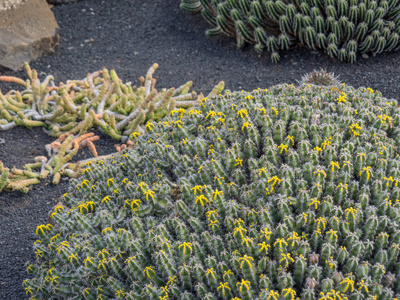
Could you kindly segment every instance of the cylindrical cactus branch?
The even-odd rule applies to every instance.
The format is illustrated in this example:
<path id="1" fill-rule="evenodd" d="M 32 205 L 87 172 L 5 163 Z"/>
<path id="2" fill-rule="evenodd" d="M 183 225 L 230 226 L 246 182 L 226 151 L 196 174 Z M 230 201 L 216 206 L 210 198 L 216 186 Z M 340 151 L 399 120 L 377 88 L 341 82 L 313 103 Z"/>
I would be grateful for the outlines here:
<path id="1" fill-rule="evenodd" d="M 336 57 L 342 61 L 354 62 L 358 52 L 376 54 L 386 51 L 398 50 L 400 43 L 400 4 L 399 0 L 366 1 L 344 0 L 297 1 L 265 0 L 181 0 L 181 8 L 187 11 L 201 14 L 213 27 L 205 32 L 211 36 L 218 35 L 222 33 L 236 37 L 238 47 L 242 47 L 246 42 L 254 44 L 256 51 L 260 52 L 264 49 L 271 53 L 272 62 L 278 62 L 280 58 L 278 51 L 301 45 L 313 50 L 322 49 L 331 57 Z"/>
<path id="2" fill-rule="evenodd" d="M 336 299 L 399 299 L 400 293 L 400 191 L 399 187 L 400 173 L 400 109 L 396 100 L 383 98 L 380 92 L 364 87 L 357 89 L 346 85 L 324 86 L 309 83 L 298 86 L 283 84 L 250 92 L 227 92 L 213 100 L 203 99 L 199 105 L 188 109 L 176 109 L 160 123 L 150 122 L 142 128 L 147 134 L 133 137 L 131 151 L 124 151 L 118 156 L 85 163 L 82 177 L 71 180 L 70 190 L 61 198 L 64 206 L 52 214 L 55 225 L 41 225 L 37 227 L 38 240 L 34 245 L 37 260 L 26 265 L 31 278 L 23 282 L 26 292 L 36 299 L 66 298 L 105 299 L 271 299 Z"/>
<path id="3" fill-rule="evenodd" d="M 65 84 L 55 85 L 53 76 L 47 76 L 41 83 L 35 70 L 31 70 L 27 62 L 24 66 L 29 79 L 25 81 L 16 77 L 6 76 L 0 76 L 0 81 L 5 81 L 17 84 L 26 89 L 22 91 L 11 90 L 4 95 L 0 90 L 0 131 L 9 130 L 17 126 L 23 126 L 30 128 L 39 125 L 48 134 L 58 139 L 45 147 L 49 157 L 44 161 L 42 156 L 34 159 L 41 164 L 27 164 L 23 169 L 37 175 L 34 180 L 24 173 L 18 174 L 9 173 L 7 168 L 0 169 L 0 190 L 20 190 L 27 193 L 29 185 L 37 183 L 39 178 L 44 178 L 52 174 L 54 184 L 58 183 L 60 179 L 60 174 L 77 177 L 83 170 L 68 170 L 68 163 L 78 152 L 82 148 L 87 147 L 96 158 L 97 152 L 94 142 L 100 138 L 89 132 L 90 128 L 97 128 L 114 139 L 120 140 L 124 143 L 133 139 L 135 135 L 145 133 L 141 125 L 150 122 L 158 122 L 168 114 L 175 107 L 183 107 L 187 108 L 201 102 L 204 97 L 202 93 L 188 92 L 194 82 L 190 81 L 177 88 L 163 89 L 159 92 L 155 88 L 156 79 L 152 77 L 159 64 L 154 64 L 147 73 L 146 78 L 140 78 L 140 86 L 131 86 L 131 83 L 123 83 L 114 70 L 108 71 L 105 67 L 103 70 L 88 74 L 86 78 L 79 80 L 70 80 Z M 221 82 L 207 96 L 211 98 L 222 92 L 225 83 Z"/>

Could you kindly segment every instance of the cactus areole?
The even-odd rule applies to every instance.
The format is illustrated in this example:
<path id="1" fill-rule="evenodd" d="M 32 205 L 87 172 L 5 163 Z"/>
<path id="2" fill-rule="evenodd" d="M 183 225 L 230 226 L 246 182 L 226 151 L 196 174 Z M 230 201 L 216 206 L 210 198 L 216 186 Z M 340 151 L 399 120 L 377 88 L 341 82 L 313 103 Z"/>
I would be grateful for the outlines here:
<path id="1" fill-rule="evenodd" d="M 263 299 L 394 299 L 400 295 L 400 263 L 398 259 L 400 239 L 400 158 L 398 152 L 400 137 L 400 113 L 397 101 L 383 98 L 381 93 L 368 88 L 355 88 L 344 85 L 331 86 L 303 85 L 299 87 L 284 84 L 248 92 L 226 92 L 213 100 L 203 99 L 200 105 L 187 109 L 174 109 L 168 117 L 158 122 L 148 123 L 145 128 L 146 134 L 135 136 L 135 149 L 123 152 L 116 160 L 98 161 L 89 165 L 83 177 L 71 180 L 71 190 L 61 198 L 67 208 L 56 208 L 52 216 L 56 225 L 40 225 L 37 229 L 38 240 L 34 245 L 36 261 L 26 265 L 31 278 L 24 281 L 26 292 L 34 299 Z"/>

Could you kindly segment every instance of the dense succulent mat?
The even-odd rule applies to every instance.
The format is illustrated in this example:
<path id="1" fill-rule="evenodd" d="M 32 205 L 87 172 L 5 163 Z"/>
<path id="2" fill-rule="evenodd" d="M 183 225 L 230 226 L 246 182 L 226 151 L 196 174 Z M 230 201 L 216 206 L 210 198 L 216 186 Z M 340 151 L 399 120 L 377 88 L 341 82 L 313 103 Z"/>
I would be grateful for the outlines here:
<path id="1" fill-rule="evenodd" d="M 356 62 L 357 52 L 378 54 L 384 51 L 398 50 L 400 42 L 400 4 L 398 0 L 303 0 L 284 1 L 278 0 L 181 0 L 181 8 L 191 12 L 201 12 L 202 16 L 215 28 L 207 30 L 207 35 L 214 36 L 222 33 L 236 37 L 238 47 L 242 47 L 246 43 L 256 44 L 255 49 L 259 52 L 266 48 L 271 54 L 272 61 L 277 62 L 280 58 L 278 51 L 299 45 L 312 49 L 323 49 L 330 57 L 337 57 L 342 61 Z"/>
<path id="2" fill-rule="evenodd" d="M 114 70 L 109 71 L 105 68 L 100 71 L 90 73 L 83 80 L 68 80 L 66 84 L 55 85 L 53 76 L 49 75 L 41 82 L 36 71 L 24 64 L 29 79 L 25 80 L 11 76 L 0 76 L 0 81 L 7 81 L 23 86 L 24 91 L 11 90 L 5 94 L 0 91 L 0 131 L 10 130 L 16 126 L 35 127 L 42 127 L 50 136 L 57 137 L 55 141 L 45 146 L 49 157 L 39 156 L 34 158 L 34 163 L 26 164 L 23 169 L 5 168 L 0 160 L 0 190 L 13 191 L 17 190 L 27 193 L 30 185 L 38 183 L 49 175 L 53 175 L 53 184 L 58 184 L 62 175 L 74 178 L 80 177 L 83 171 L 80 165 L 88 162 L 69 163 L 81 148 L 87 147 L 92 153 L 95 158 L 87 160 L 92 161 L 106 158 L 114 154 L 98 157 L 94 142 L 100 138 L 89 130 L 97 127 L 113 139 L 120 140 L 125 144 L 115 146 L 118 152 L 127 147 L 131 148 L 133 135 L 139 135 L 144 133 L 143 124 L 149 121 L 158 121 L 176 108 L 189 108 L 204 98 L 203 94 L 197 95 L 196 91 L 189 92 L 193 82 L 189 81 L 177 88 L 163 89 L 159 91 L 155 90 L 156 79 L 152 77 L 159 64 L 154 64 L 148 71 L 145 78 L 140 76 L 140 86 L 131 86 L 131 82 L 123 83 Z M 224 85 L 221 81 L 207 96 L 211 98 L 223 91 Z"/>
<path id="3" fill-rule="evenodd" d="M 118 158 L 90 163 L 82 177 L 71 181 L 71 189 L 62 198 L 63 204 L 52 213 L 55 225 L 40 225 L 37 229 L 38 240 L 34 244 L 37 261 L 27 264 L 27 270 L 34 278 L 23 281 L 26 291 L 33 299 L 221 299 L 393 299 L 400 296 L 400 264 L 398 260 L 400 237 L 400 158 L 398 153 L 400 112 L 397 101 L 384 98 L 380 93 L 369 88 L 355 89 L 347 85 L 323 86 L 308 84 L 297 86 L 284 84 L 248 92 L 227 92 L 213 100 L 204 99 L 199 106 L 189 109 L 177 109 L 160 122 L 148 122 L 145 128 L 146 135 L 136 136 L 134 150 L 121 152 Z"/>

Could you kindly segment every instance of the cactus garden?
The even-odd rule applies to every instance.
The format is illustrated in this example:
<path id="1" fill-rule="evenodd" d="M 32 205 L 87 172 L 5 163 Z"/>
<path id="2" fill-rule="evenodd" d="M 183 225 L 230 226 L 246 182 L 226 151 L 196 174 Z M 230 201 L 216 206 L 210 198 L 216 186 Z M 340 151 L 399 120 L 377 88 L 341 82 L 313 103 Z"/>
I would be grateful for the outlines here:
<path id="1" fill-rule="evenodd" d="M 330 55 L 327 48 L 307 45 L 310 35 L 296 35 L 290 20 L 286 32 L 290 38 L 289 49 L 279 52 L 279 63 L 271 63 L 281 48 L 273 46 L 272 36 L 279 40 L 281 27 L 268 14 L 274 12 L 284 19 L 280 1 L 257 1 L 83 0 L 52 7 L 60 25 L 60 45 L 55 54 L 24 65 L 20 72 L 0 69 L 0 299 L 55 300 L 67 299 L 244 300 L 349 300 L 358 299 L 375 300 L 400 299 L 400 162 L 399 53 L 385 43 L 379 56 L 375 39 L 366 52 L 359 48 L 372 35 L 379 40 L 391 29 L 389 37 L 397 33 L 396 1 L 333 1 L 329 2 L 287 1 L 281 3 L 296 7 L 295 18 L 323 20 L 326 39 L 333 39 L 328 22 L 335 22 L 334 35 L 343 34 L 337 41 L 338 55 Z M 271 25 L 264 29 L 270 42 L 261 46 L 249 39 L 238 39 L 241 48 L 223 32 L 233 35 L 257 20 L 251 15 L 258 2 L 261 6 L 262 20 Z M 345 28 L 362 24 L 363 2 L 373 20 L 363 38 L 348 37 Z M 213 38 L 201 34 L 210 27 L 204 20 L 222 22 L 223 15 L 229 26 L 218 31 L 217 24 L 209 32 Z M 343 12 L 345 2 L 354 14 L 357 5 L 357 21 Z M 256 44 L 258 52 L 243 43 Z M 302 23 L 301 32 L 312 30 Z M 185 13 L 181 8 L 202 14 Z M 356 40 L 356 50 L 348 48 Z"/>

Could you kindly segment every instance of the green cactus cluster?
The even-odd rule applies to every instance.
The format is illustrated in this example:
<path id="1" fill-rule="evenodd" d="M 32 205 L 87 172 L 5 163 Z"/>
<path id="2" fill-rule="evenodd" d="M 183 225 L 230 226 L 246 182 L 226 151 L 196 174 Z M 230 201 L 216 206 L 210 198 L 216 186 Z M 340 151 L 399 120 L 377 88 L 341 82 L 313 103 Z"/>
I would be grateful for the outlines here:
<path id="1" fill-rule="evenodd" d="M 146 78 L 140 77 L 140 86 L 132 86 L 130 82 L 123 83 L 114 70 L 109 71 L 105 68 L 100 71 L 90 73 L 83 80 L 68 80 L 66 84 L 62 83 L 56 86 L 52 75 L 48 76 L 41 82 L 36 71 L 31 69 L 26 62 L 24 66 L 29 78 L 25 81 L 19 78 L 8 76 L 0 76 L 0 80 L 17 84 L 24 87 L 23 91 L 11 90 L 4 95 L 0 90 L 0 131 L 10 130 L 17 126 L 31 127 L 42 127 L 48 135 L 58 138 L 54 142 L 45 146 L 49 157 L 41 156 L 36 157 L 34 163 L 26 164 L 23 169 L 5 168 L 0 161 L 0 190 L 29 192 L 28 186 L 39 183 L 41 179 L 53 174 L 53 183 L 57 185 L 62 175 L 77 178 L 83 173 L 80 164 L 70 163 L 71 159 L 77 154 L 79 149 L 87 146 L 97 160 L 105 157 L 98 157 L 96 149 L 93 143 L 100 138 L 89 131 L 93 128 L 99 129 L 104 133 L 114 139 L 120 140 L 124 143 L 132 139 L 132 135 L 145 133 L 144 127 L 148 121 L 158 121 L 176 108 L 188 108 L 201 101 L 205 97 L 201 92 L 198 96 L 195 91 L 189 92 L 193 82 L 189 81 L 177 88 L 163 89 L 159 91 L 155 90 L 156 79 L 152 77 L 159 64 L 155 64 L 147 71 Z M 221 81 L 210 93 L 207 97 L 213 97 L 221 92 L 225 83 Z"/>
<path id="2" fill-rule="evenodd" d="M 386 51 L 398 50 L 400 43 L 400 2 L 396 0 L 295 0 L 288 1 L 277 0 L 181 0 L 181 9 L 192 12 L 201 12 L 202 16 L 214 27 L 206 32 L 211 37 L 222 33 L 236 37 L 238 47 L 242 47 L 246 43 L 255 44 L 256 51 L 260 52 L 264 49 L 271 53 L 272 62 L 280 61 L 279 50 L 284 50 L 296 45 L 300 45 L 315 50 L 323 49 L 330 57 L 336 57 L 342 61 L 348 61 L 352 63 L 356 61 L 357 52 L 377 54 Z"/>
<path id="3" fill-rule="evenodd" d="M 37 227 L 38 240 L 33 244 L 37 261 L 26 265 L 30 277 L 23 284 L 30 299 L 157 299 L 300 300 L 383 300 L 400 298 L 400 157 L 397 150 L 400 145 L 400 111 L 397 100 L 383 98 L 381 93 L 370 88 L 354 88 L 344 84 L 340 86 L 294 85 L 282 84 L 266 89 L 257 89 L 251 92 L 226 92 L 213 100 L 203 99 L 200 105 L 189 109 L 176 109 L 166 118 L 158 122 L 149 122 L 144 128 L 147 134 L 135 137 L 133 150 L 121 152 L 117 158 L 88 164 L 83 177 L 71 180 L 71 189 L 61 198 L 64 206 L 56 208 L 52 216 L 56 225 L 41 225 Z"/>
<path id="4" fill-rule="evenodd" d="M 319 69 L 321 70 L 313 70 L 313 71 L 302 76 L 301 80 L 297 83 L 301 85 L 304 84 L 312 84 L 326 86 L 335 86 L 342 85 L 342 83 L 338 80 L 339 76 L 335 76 L 333 72 L 330 73 L 323 69 Z"/>

